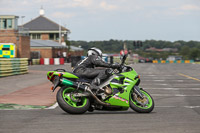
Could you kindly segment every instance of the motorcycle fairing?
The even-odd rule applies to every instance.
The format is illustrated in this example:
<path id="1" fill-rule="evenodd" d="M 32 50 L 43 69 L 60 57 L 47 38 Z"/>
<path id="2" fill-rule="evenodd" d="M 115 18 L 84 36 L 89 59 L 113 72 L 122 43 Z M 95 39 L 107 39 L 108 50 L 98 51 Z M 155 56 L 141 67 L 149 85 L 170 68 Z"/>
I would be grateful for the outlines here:
<path id="1" fill-rule="evenodd" d="M 110 85 L 112 89 L 119 89 L 117 90 L 123 89 L 123 91 L 120 91 L 115 94 L 110 98 L 105 101 L 106 103 L 110 103 L 111 105 L 118 106 L 129 107 L 129 97 L 130 92 L 136 83 L 137 83 L 138 79 L 135 79 L 135 78 L 138 74 L 133 70 L 129 72 L 127 72 L 121 73 L 115 76 L 114 77 L 110 82 Z"/>

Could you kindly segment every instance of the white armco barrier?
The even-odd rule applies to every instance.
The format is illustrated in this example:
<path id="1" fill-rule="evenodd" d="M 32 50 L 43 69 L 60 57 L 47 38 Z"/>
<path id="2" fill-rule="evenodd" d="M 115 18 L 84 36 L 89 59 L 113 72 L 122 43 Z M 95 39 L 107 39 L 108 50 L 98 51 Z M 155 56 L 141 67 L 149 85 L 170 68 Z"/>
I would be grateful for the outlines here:
<path id="1" fill-rule="evenodd" d="M 54 65 L 60 65 L 60 58 L 54 58 Z"/>
<path id="2" fill-rule="evenodd" d="M 49 65 L 49 58 L 44 58 L 44 65 Z"/>

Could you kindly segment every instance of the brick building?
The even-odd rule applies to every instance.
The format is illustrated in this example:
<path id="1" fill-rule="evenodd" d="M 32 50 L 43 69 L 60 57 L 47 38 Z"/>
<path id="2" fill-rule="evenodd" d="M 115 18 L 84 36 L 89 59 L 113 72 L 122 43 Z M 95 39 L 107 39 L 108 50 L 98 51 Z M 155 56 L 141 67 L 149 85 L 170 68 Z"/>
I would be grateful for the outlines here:
<path id="1" fill-rule="evenodd" d="M 64 46 L 60 44 L 57 42 L 50 40 L 39 40 L 31 39 L 31 48 L 32 54 L 36 54 L 31 56 L 33 57 L 31 58 L 49 58 L 66 57 L 67 55 L 66 51 L 67 53 L 68 47 L 66 46 Z M 83 55 L 83 51 L 84 52 L 82 48 L 78 48 L 78 47 L 71 46 L 70 49 L 71 49 L 70 51 L 70 55 L 74 55 L 79 56 Z"/>
<path id="2" fill-rule="evenodd" d="M 40 9 L 40 15 L 34 19 L 24 24 L 22 27 L 29 29 L 30 38 L 32 39 L 43 40 L 51 40 L 56 41 L 60 43 L 65 42 L 66 39 L 67 41 L 67 37 L 70 32 L 67 28 L 64 27 L 59 24 L 56 23 L 44 16 L 44 10 L 42 9 Z"/>
<path id="3" fill-rule="evenodd" d="M 16 57 L 21 58 L 30 58 L 30 38 L 28 32 L 22 28 L 18 28 L 17 23 L 18 25 L 18 16 L 10 15 L 1 15 L 0 18 L 0 43 L 14 43 L 16 47 L 16 53 L 17 51 Z"/>
<path id="4" fill-rule="evenodd" d="M 71 46 L 70 52 L 66 53 L 68 50 L 67 46 L 65 46 L 65 42 L 67 39 L 68 35 L 70 32 L 68 29 L 56 23 L 44 16 L 44 11 L 42 8 L 40 11 L 40 15 L 34 19 L 24 24 L 25 25 L 18 26 L 18 16 L 10 15 L 4 15 L 0 16 L 0 43 L 14 43 L 17 49 L 14 51 L 17 51 L 17 56 L 15 57 L 22 58 L 35 58 L 37 54 L 37 58 L 51 58 L 58 57 L 58 55 L 65 55 L 65 57 L 68 55 L 83 55 L 83 49 Z"/>
<path id="5" fill-rule="evenodd" d="M 66 41 L 70 32 L 68 29 L 56 23 L 44 16 L 44 11 L 42 8 L 40 11 L 40 15 L 34 19 L 28 22 L 21 26 L 22 27 L 30 30 L 29 31 L 29 32 L 31 40 L 31 58 L 53 58 L 58 57 L 58 55 L 62 56 L 64 55 L 66 56 L 70 54 L 71 55 L 83 55 L 83 49 L 71 46 L 71 48 L 70 53 L 67 53 L 68 49 L 66 45 L 65 46 L 65 41 Z"/>

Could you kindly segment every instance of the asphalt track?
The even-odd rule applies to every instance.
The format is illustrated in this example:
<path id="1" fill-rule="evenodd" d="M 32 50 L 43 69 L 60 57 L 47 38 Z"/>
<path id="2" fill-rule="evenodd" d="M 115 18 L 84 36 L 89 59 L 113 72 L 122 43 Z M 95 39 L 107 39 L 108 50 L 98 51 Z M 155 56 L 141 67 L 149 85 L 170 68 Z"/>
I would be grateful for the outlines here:
<path id="1" fill-rule="evenodd" d="M 60 132 L 73 133 L 111 133 L 126 133 L 130 132 L 141 133 L 200 133 L 200 65 L 194 64 L 135 64 L 133 66 L 137 72 L 141 75 L 141 86 L 151 93 L 155 101 L 155 108 L 152 113 L 146 114 L 140 114 L 135 112 L 130 109 L 128 111 L 118 112 L 99 111 L 89 112 L 82 115 L 70 115 L 64 112 L 58 107 L 50 109 L 15 110 L 0 110 L 0 133 L 56 133 Z"/>

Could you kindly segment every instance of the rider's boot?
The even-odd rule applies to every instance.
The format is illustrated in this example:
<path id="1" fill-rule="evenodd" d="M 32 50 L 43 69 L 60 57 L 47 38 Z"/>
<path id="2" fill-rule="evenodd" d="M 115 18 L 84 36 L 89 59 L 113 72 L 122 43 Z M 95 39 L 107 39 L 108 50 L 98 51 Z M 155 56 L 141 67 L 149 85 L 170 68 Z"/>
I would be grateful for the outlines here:
<path id="1" fill-rule="evenodd" d="M 91 86 L 91 90 L 96 93 L 100 90 L 100 87 L 97 85 L 100 85 L 100 79 L 98 78 L 96 78 L 92 81 Z"/>

